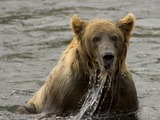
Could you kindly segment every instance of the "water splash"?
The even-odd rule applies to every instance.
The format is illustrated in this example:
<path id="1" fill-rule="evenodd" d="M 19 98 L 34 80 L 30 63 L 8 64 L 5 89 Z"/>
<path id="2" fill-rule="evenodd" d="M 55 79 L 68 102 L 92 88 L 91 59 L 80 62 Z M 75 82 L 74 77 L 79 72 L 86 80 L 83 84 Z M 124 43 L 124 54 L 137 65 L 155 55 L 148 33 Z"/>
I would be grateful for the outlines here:
<path id="1" fill-rule="evenodd" d="M 91 79 L 90 77 L 90 82 L 89 84 L 91 85 L 91 89 L 89 89 L 85 97 L 85 100 L 80 111 L 77 115 L 70 118 L 71 119 L 75 120 L 88 119 L 88 117 L 92 116 L 96 110 L 98 106 L 102 93 L 104 85 L 106 81 L 107 73 L 105 72 L 101 72 L 99 76 L 98 77 L 99 79 L 97 80 L 97 75 L 96 73 L 92 75 Z"/>
<path id="2" fill-rule="evenodd" d="M 98 109 L 98 113 L 100 110 L 102 105 L 107 97 L 107 95 L 112 83 L 112 79 L 111 76 L 107 76 L 110 77 L 106 80 L 108 80 L 108 84 L 106 86 L 107 88 L 101 103 L 100 104 L 99 108 Z M 108 114 L 109 113 L 112 102 L 110 104 L 110 106 L 106 114 Z M 112 101 L 112 99 L 110 100 Z"/>

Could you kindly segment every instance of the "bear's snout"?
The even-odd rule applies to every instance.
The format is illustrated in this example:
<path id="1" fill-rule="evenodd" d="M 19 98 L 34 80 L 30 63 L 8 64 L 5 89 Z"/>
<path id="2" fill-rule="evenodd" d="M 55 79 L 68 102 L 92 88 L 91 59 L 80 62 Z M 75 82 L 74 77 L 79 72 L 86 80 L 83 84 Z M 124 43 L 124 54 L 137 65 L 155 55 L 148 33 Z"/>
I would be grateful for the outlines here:
<path id="1" fill-rule="evenodd" d="M 111 52 L 105 52 L 102 56 L 104 64 L 105 71 L 106 70 L 108 70 L 106 71 L 111 70 L 112 67 L 114 62 L 115 55 Z"/>

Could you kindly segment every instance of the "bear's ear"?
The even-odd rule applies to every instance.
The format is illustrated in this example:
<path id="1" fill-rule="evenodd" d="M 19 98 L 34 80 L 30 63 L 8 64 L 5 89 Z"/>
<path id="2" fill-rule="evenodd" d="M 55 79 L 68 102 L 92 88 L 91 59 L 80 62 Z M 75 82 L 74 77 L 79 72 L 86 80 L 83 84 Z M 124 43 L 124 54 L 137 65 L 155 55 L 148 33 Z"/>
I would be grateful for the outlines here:
<path id="1" fill-rule="evenodd" d="M 127 41 L 126 41 L 129 45 L 129 40 L 132 29 L 133 30 L 135 22 L 135 19 L 134 14 L 130 13 L 128 15 L 122 19 L 119 20 L 117 24 L 117 25 L 121 30 L 124 34 L 127 39 Z"/>
<path id="2" fill-rule="evenodd" d="M 79 34 L 85 27 L 87 24 L 88 23 L 78 17 L 77 15 L 74 15 L 71 19 L 70 23 L 71 27 L 75 34 Z"/>

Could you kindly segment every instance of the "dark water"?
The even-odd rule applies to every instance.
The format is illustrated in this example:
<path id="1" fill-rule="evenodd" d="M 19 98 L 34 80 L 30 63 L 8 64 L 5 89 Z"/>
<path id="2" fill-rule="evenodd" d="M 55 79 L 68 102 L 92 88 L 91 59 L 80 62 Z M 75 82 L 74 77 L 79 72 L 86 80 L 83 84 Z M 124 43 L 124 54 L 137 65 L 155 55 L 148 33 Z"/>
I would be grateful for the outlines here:
<path id="1" fill-rule="evenodd" d="M 19 104 L 24 104 L 41 86 L 51 70 L 55 65 L 60 55 L 66 48 L 73 36 L 69 24 L 70 19 L 73 14 L 77 14 L 82 18 L 86 19 L 103 18 L 115 21 L 125 16 L 129 12 L 135 13 L 136 18 L 136 28 L 134 29 L 128 54 L 128 61 L 129 67 L 132 72 L 137 89 L 140 106 L 138 113 L 138 120 L 160 120 L 160 45 L 160 0 L 154 0 L 150 1 L 144 0 L 135 1 L 127 0 L 100 0 L 102 1 L 94 0 L 46 0 L 0 0 L 0 120 L 23 119 L 38 119 L 40 115 L 20 115 L 13 112 Z"/>

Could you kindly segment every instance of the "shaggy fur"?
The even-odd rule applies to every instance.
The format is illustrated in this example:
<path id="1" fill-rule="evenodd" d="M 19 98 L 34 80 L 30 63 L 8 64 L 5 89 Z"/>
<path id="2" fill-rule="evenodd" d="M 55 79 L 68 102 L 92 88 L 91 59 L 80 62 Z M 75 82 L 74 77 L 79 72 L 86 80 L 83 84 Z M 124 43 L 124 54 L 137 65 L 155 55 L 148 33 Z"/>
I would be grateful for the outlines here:
<path id="1" fill-rule="evenodd" d="M 97 108 L 96 112 L 104 113 L 109 111 L 112 112 L 117 112 L 122 111 L 126 112 L 131 111 L 138 109 L 138 103 L 137 94 L 133 80 L 131 75 L 126 65 L 125 60 L 126 60 L 127 48 L 129 44 L 130 35 L 132 30 L 134 26 L 135 19 L 133 14 L 129 13 L 127 16 L 115 23 L 105 20 L 93 20 L 88 22 L 77 17 L 76 15 L 72 17 L 71 22 L 71 27 L 75 35 L 73 39 L 65 51 L 62 55 L 57 65 L 51 72 L 43 86 L 40 89 L 27 103 L 27 105 L 19 108 L 20 113 L 41 113 L 43 112 L 48 113 L 52 113 L 58 115 L 67 115 L 72 113 L 76 113 L 81 107 L 82 104 L 78 104 L 88 90 L 89 88 L 89 80 L 94 71 L 104 71 L 108 73 L 107 79 L 105 84 L 99 104 Z M 108 91 L 108 84 L 111 79 L 111 86 Z"/>

